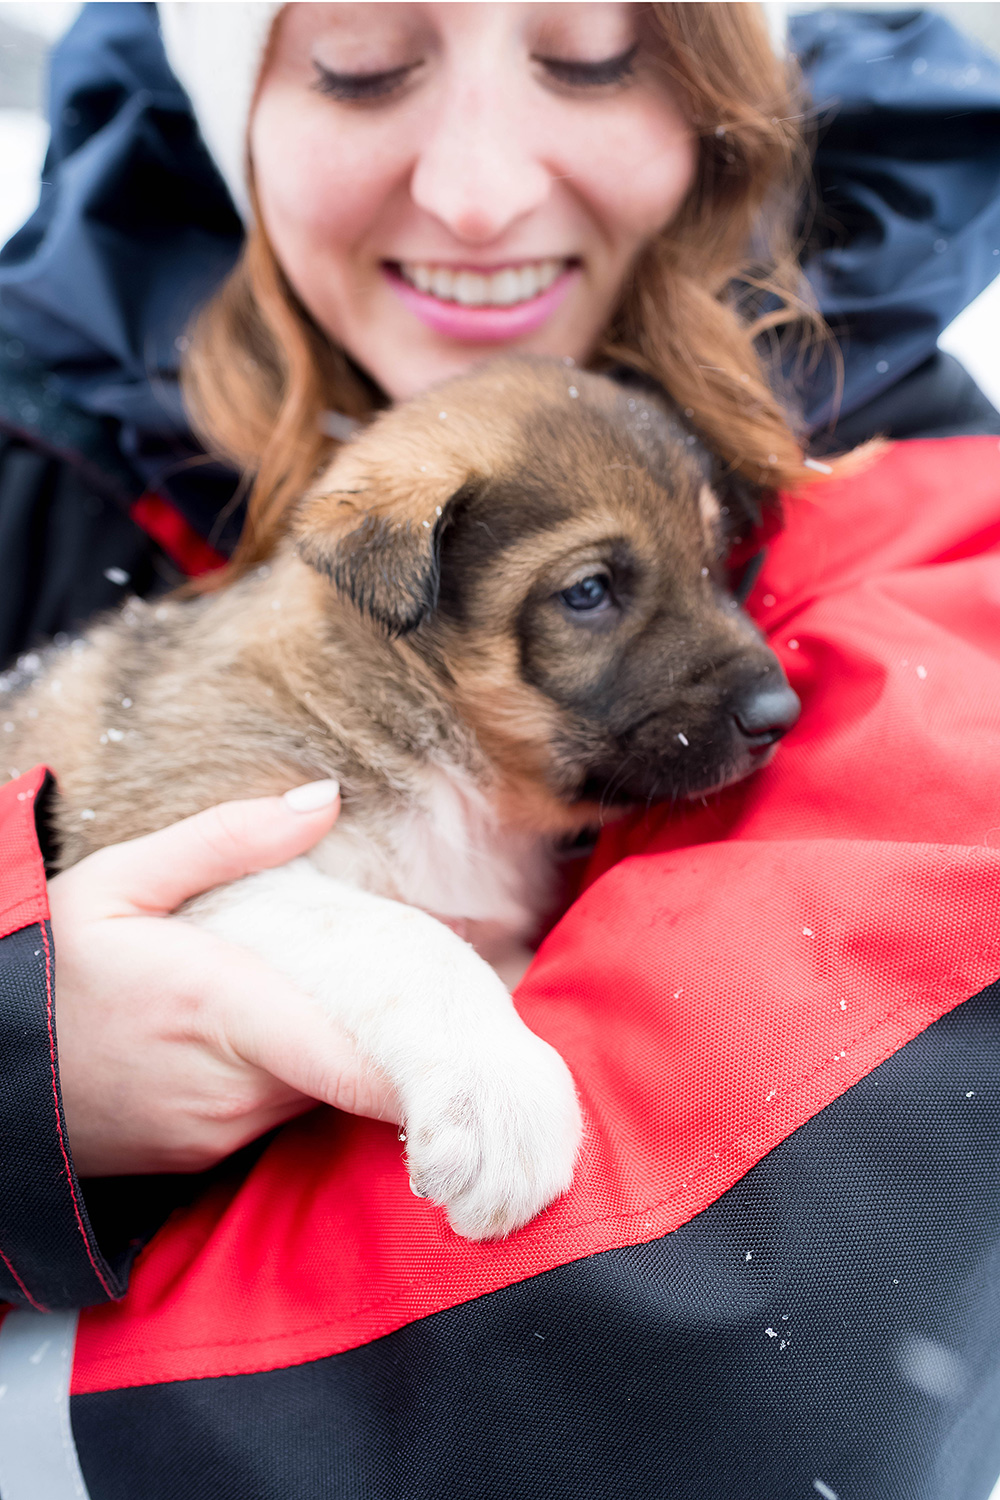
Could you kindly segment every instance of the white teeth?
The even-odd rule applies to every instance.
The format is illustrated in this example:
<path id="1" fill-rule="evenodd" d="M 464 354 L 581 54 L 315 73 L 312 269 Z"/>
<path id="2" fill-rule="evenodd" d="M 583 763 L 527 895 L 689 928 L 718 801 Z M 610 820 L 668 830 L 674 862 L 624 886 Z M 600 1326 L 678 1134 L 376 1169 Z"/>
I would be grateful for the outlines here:
<path id="1" fill-rule="evenodd" d="M 452 271 L 446 267 L 425 263 L 400 263 L 400 270 L 404 279 L 421 291 L 440 299 L 468 306 L 508 306 L 534 298 L 550 287 L 566 268 L 567 261 L 553 259 L 507 268 L 489 275 L 468 270 Z"/>
<path id="2" fill-rule="evenodd" d="M 519 270 L 519 288 L 521 300 L 528 300 L 537 295 L 539 290 L 539 277 L 535 267 L 526 265 Z"/>
<path id="3" fill-rule="evenodd" d="M 481 275 L 463 270 L 454 278 L 453 295 L 454 299 L 463 304 L 475 306 L 482 305 L 487 299 L 487 280 Z"/>
<path id="4" fill-rule="evenodd" d="M 490 290 L 490 301 L 496 305 L 508 305 L 520 301 L 520 280 L 517 272 L 512 269 L 507 269 L 493 274 L 491 279 Z"/>

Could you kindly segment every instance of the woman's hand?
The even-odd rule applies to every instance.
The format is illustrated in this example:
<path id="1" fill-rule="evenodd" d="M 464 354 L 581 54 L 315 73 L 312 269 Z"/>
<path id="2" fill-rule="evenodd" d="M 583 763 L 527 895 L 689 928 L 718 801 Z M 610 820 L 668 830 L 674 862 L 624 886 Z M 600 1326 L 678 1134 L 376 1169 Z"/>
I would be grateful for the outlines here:
<path id="1" fill-rule="evenodd" d="M 357 1114 L 395 1120 L 397 1104 L 386 1081 L 357 1055 L 353 1042 L 306 996 L 252 955 L 170 915 L 186 900 L 202 892 L 301 855 L 328 832 L 340 810 L 336 784 L 320 782 L 279 797 L 222 804 L 156 833 L 97 852 L 50 881 L 50 900 L 56 969 L 56 1017 L 60 1075 L 66 1122 L 76 1166 L 81 1176 L 202 1170 L 319 1100 Z"/>

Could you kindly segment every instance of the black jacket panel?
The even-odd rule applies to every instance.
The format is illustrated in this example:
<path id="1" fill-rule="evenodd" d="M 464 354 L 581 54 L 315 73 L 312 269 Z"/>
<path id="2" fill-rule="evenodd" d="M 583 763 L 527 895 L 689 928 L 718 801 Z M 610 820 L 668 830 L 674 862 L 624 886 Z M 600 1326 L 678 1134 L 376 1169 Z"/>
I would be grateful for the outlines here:
<path id="1" fill-rule="evenodd" d="M 0 1101 L 0 1297 L 39 1309 L 74 1306 L 122 1294 L 124 1277 L 109 1266 L 98 1247 L 70 1157 L 58 1075 L 54 953 L 44 897 L 45 873 L 38 824 L 43 825 L 49 779 L 24 775 L 0 790 L 0 926 L 6 933 L 0 945 L 0 1056 L 3 1060 L 4 1080 Z"/>

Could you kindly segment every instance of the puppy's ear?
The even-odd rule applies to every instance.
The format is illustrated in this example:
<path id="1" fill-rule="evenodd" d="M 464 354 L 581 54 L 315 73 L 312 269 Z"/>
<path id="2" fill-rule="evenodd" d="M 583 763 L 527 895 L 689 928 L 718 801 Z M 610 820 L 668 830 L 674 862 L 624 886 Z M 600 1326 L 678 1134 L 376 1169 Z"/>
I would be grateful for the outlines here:
<path id="1" fill-rule="evenodd" d="M 718 472 L 714 487 L 727 516 L 726 531 L 732 545 L 737 546 L 752 539 L 763 523 L 765 504 L 769 491 L 764 487 L 757 485 L 738 472 Z"/>
<path id="2" fill-rule="evenodd" d="M 633 440 L 647 451 L 652 472 L 670 474 L 680 448 L 696 466 L 716 502 L 720 531 L 732 546 L 750 538 L 761 525 L 768 491 L 737 472 L 706 445 L 702 437 L 663 386 L 646 373 L 619 364 L 610 373 L 615 383 L 634 396 L 628 404 L 631 412 L 639 400 L 658 408 L 663 425 L 637 422 L 633 429 Z"/>
<path id="3" fill-rule="evenodd" d="M 751 593 L 766 559 L 766 543 L 780 523 L 772 491 L 751 481 L 741 474 L 728 472 L 717 459 L 711 459 L 711 471 L 714 475 L 714 483 L 703 486 L 701 501 L 702 514 L 708 528 L 718 539 L 722 555 L 726 557 L 730 594 L 742 606 Z"/>
<path id="4" fill-rule="evenodd" d="M 444 454 L 423 463 L 405 452 L 386 459 L 361 442 L 343 449 L 303 503 L 293 529 L 300 557 L 331 580 L 338 591 L 394 637 L 411 631 L 436 608 L 439 588 L 439 551 L 442 534 L 453 515 L 457 500 L 467 489 L 470 476 Z"/>

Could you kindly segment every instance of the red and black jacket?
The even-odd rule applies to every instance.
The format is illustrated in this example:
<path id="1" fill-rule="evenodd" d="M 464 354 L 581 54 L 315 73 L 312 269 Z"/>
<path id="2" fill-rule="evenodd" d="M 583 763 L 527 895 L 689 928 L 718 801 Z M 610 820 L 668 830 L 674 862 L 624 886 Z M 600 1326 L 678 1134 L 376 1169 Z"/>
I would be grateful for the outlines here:
<path id="1" fill-rule="evenodd" d="M 61 1345 L 74 1390 L 59 1431 L 72 1493 L 98 1500 L 247 1500 L 655 1496 L 659 1500 L 984 1500 L 1000 1467 L 1000 881 L 1000 558 L 1000 420 L 956 364 L 933 352 L 938 330 L 993 273 L 1000 138 L 996 69 L 930 15 L 880 17 L 839 10 L 796 19 L 798 45 L 823 115 L 817 189 L 832 226 L 814 280 L 847 351 L 840 443 L 883 431 L 901 441 L 872 470 L 793 507 L 750 600 L 805 702 L 802 720 L 763 775 L 679 819 L 654 811 L 604 836 L 580 899 L 548 938 L 517 996 L 525 1018 L 568 1057 L 587 1109 L 588 1139 L 572 1195 L 504 1245 L 468 1246 L 408 1192 L 394 1131 L 318 1110 L 204 1178 L 77 1182 L 60 1109 L 53 950 L 44 893 L 44 777 L 37 769 L 0 794 L 0 1295 L 15 1308 L 0 1324 L 0 1431 L 11 1433 L 4 1353 L 17 1319 L 31 1338 L 23 1369 L 44 1370 L 63 1309 L 86 1309 Z M 176 341 L 193 304 L 233 261 L 239 232 L 161 57 L 150 6 L 87 6 L 53 72 L 53 140 L 39 212 L 0 256 L 0 656 L 77 626 L 130 588 L 155 593 L 226 549 L 227 478 L 195 462 L 176 398 Z M 21 1495 L 43 1500 L 44 1440 L 26 1420 Z M 0 1442 L 0 1497 L 9 1500 L 10 1457 Z"/>
<path id="2" fill-rule="evenodd" d="M 605 832 L 581 896 L 549 936 L 517 993 L 521 1014 L 568 1059 L 586 1109 L 587 1139 L 571 1194 L 503 1244 L 470 1245 L 410 1193 L 394 1128 L 319 1110 L 279 1131 L 245 1173 L 214 1182 L 138 1251 L 127 1296 L 92 1232 L 65 1150 L 52 1034 L 52 954 L 32 812 L 42 773 L 32 773 L 3 794 L 5 973 L 17 972 L 24 1079 L 47 1077 L 50 1145 L 40 1174 L 37 1137 L 9 1161 L 38 1212 L 58 1200 L 61 1238 L 43 1254 L 3 1226 L 0 1245 L 21 1304 L 90 1303 L 79 1319 L 73 1374 L 72 1429 L 92 1500 L 243 1497 L 627 1496 L 983 1500 L 1000 1468 L 1000 443 L 988 435 L 898 443 L 869 470 L 793 502 L 749 601 L 803 701 L 803 716 L 771 766 L 748 782 L 681 814 L 655 809 Z"/>

